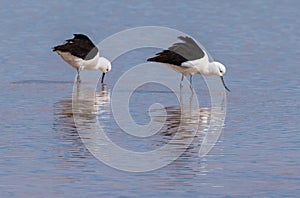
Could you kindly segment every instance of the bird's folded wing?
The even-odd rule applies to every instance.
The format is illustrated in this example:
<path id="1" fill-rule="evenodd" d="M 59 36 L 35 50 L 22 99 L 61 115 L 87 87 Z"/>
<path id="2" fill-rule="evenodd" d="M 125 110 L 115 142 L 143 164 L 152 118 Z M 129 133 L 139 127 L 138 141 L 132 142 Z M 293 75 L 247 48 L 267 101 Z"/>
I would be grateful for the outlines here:
<path id="1" fill-rule="evenodd" d="M 205 55 L 205 53 L 197 44 L 192 38 L 185 36 L 187 37 L 179 36 L 181 37 L 177 37 L 181 40 L 185 42 L 176 43 L 167 49 L 180 55 L 186 59 L 190 61 L 200 59 L 204 57 Z"/>
<path id="2" fill-rule="evenodd" d="M 205 55 L 205 53 L 197 44 L 192 38 L 180 36 L 179 39 L 183 41 L 183 42 L 173 44 L 173 45 L 166 50 L 164 50 L 161 52 L 157 53 L 154 57 L 147 59 L 147 61 L 150 61 L 163 63 L 170 64 L 181 67 L 191 67 L 194 65 L 189 61 L 191 61 L 203 58 Z"/>

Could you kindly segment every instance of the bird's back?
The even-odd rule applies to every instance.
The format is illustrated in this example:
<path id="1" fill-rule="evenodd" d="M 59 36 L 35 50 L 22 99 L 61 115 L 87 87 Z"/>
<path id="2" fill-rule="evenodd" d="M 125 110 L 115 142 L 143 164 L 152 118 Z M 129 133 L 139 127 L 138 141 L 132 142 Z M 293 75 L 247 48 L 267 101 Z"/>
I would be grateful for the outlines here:
<path id="1" fill-rule="evenodd" d="M 71 39 L 66 40 L 66 43 L 62 45 L 55 46 L 53 49 L 53 51 L 67 52 L 74 56 L 75 56 L 84 60 L 90 60 L 94 58 L 97 54 L 98 53 L 98 49 L 86 35 L 80 34 L 74 34 L 74 37 Z"/>
<path id="2" fill-rule="evenodd" d="M 147 59 L 147 61 L 154 62 L 164 63 L 173 65 L 177 66 L 181 66 L 182 63 L 187 61 L 188 60 L 179 54 L 173 51 L 168 50 L 164 50 L 161 52 L 157 53 L 154 57 Z"/>
<path id="3" fill-rule="evenodd" d="M 176 43 L 174 44 L 166 50 L 164 50 L 161 52 L 157 53 L 154 57 L 147 59 L 147 61 L 157 62 L 169 64 L 177 66 L 182 66 L 182 63 L 203 58 L 206 54 L 205 53 L 197 44 L 192 38 L 180 36 L 179 39 L 183 41 L 183 42 Z"/>

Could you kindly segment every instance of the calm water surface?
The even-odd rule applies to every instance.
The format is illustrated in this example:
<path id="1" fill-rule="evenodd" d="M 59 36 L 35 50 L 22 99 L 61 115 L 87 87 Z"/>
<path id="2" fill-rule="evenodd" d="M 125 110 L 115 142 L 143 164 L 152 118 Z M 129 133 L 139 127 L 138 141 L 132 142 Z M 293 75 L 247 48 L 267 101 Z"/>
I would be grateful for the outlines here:
<path id="1" fill-rule="evenodd" d="M 32 3 L 5 1 L 1 1 L 0 62 L 1 79 L 0 88 L 1 108 L 0 121 L 1 138 L 0 143 L 0 197 L 208 197 L 281 197 L 285 196 L 296 197 L 300 192 L 300 138 L 299 131 L 300 85 L 299 81 L 300 47 L 299 1 L 276 1 L 247 1 L 233 2 L 227 1 L 201 2 L 197 1 L 185 2 L 154 1 L 148 2 L 97 2 L 74 3 L 66 1 L 54 1 L 47 3 L 37 1 Z M 98 160 L 87 150 L 77 132 L 73 118 L 72 105 L 73 82 L 76 72 L 51 51 L 51 47 L 70 37 L 72 33 L 86 33 L 96 42 L 100 42 L 108 36 L 124 29 L 145 25 L 164 26 L 177 29 L 191 35 L 204 45 L 214 58 L 224 63 L 228 69 L 225 79 L 232 92 L 227 94 L 227 114 L 224 128 L 220 138 L 213 150 L 203 158 L 198 157 L 199 144 L 203 136 L 199 133 L 189 149 L 173 163 L 158 170 L 144 173 L 128 173 L 111 168 Z M 158 102 L 164 105 L 168 111 L 166 125 L 154 138 L 145 141 L 125 136 L 112 119 L 106 107 L 110 105 L 109 98 L 114 85 L 122 74 L 134 65 L 141 63 L 157 50 L 147 49 L 133 52 L 119 58 L 113 62 L 113 69 L 106 77 L 107 84 L 105 88 L 98 87 L 96 97 L 100 102 L 96 109 L 85 109 L 102 120 L 105 125 L 108 136 L 125 148 L 141 151 L 155 149 L 171 138 L 178 125 L 178 120 L 181 115 L 178 102 L 171 92 L 162 87 L 152 84 L 142 86 L 132 95 L 130 108 L 133 118 L 140 124 L 147 124 L 149 119 L 147 110 L 152 103 Z M 203 78 L 198 76 L 194 78 L 194 86 L 201 101 L 199 112 L 201 116 L 201 130 L 205 130 L 210 111 L 209 94 Z M 160 120 L 158 111 L 156 121 Z"/>

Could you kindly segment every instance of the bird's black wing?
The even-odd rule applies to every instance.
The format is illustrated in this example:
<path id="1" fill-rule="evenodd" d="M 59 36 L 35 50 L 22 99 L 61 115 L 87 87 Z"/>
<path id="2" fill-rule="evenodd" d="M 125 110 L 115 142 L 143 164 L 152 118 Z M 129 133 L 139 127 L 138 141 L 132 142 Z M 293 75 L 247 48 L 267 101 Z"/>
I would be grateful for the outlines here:
<path id="1" fill-rule="evenodd" d="M 181 66 L 182 63 L 188 61 L 200 59 L 204 57 L 205 55 L 204 51 L 200 48 L 192 38 L 185 36 L 187 37 L 180 36 L 179 39 L 183 41 L 183 42 L 173 44 L 172 46 L 167 49 L 169 50 L 163 50 L 163 51 L 156 54 L 156 56 L 148 59 L 146 60 L 149 61 L 155 62 L 166 63 Z"/>
<path id="2" fill-rule="evenodd" d="M 163 50 L 163 51 L 156 54 L 156 56 L 151 58 L 147 59 L 147 61 L 163 63 L 172 64 L 172 65 L 181 66 L 182 63 L 187 61 L 187 59 L 177 53 L 173 51 L 167 50 Z"/>
<path id="3" fill-rule="evenodd" d="M 74 38 L 66 40 L 66 43 L 62 45 L 55 46 L 53 49 L 53 51 L 57 51 L 68 52 L 75 56 L 76 56 L 85 60 L 89 60 L 95 57 L 98 52 L 98 49 L 86 35 L 80 34 L 74 34 Z"/>

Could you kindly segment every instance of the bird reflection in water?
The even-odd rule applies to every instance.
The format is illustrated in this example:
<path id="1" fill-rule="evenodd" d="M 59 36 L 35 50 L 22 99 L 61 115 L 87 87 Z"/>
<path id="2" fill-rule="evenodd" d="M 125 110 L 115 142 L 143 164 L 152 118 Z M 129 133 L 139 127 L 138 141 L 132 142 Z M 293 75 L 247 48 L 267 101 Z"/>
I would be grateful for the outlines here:
<path id="1" fill-rule="evenodd" d="M 58 138 L 61 143 L 57 149 L 59 157 L 63 157 L 67 161 L 71 160 L 74 164 L 74 158 L 85 158 L 91 156 L 91 155 L 82 142 L 81 138 L 78 133 L 76 127 L 74 120 L 74 109 L 72 103 L 72 96 L 63 99 L 59 101 L 54 104 L 54 119 L 53 128 L 55 132 L 55 136 Z M 95 122 L 97 115 L 107 116 L 108 114 L 106 110 L 109 109 L 110 97 L 110 91 L 106 89 L 106 85 L 102 85 L 101 90 L 96 92 L 94 96 L 90 97 L 91 98 L 86 97 L 83 99 L 73 97 L 73 101 L 75 99 L 80 102 L 80 107 L 75 110 L 75 113 L 88 123 Z M 78 82 L 76 89 L 77 93 L 73 94 L 76 96 L 80 96 L 79 92 L 81 91 L 81 86 Z"/>
<path id="2" fill-rule="evenodd" d="M 164 122 L 164 127 L 159 131 L 160 136 L 160 140 L 156 140 L 161 143 L 158 145 L 160 146 L 171 143 L 176 144 L 177 148 L 181 148 L 184 153 L 191 152 L 191 148 L 193 153 L 197 153 L 199 151 L 199 147 L 205 134 L 205 132 L 208 128 L 209 121 L 210 117 L 210 109 L 203 107 L 195 106 L 192 101 L 193 95 L 191 95 L 190 100 L 188 104 L 184 104 L 181 96 L 179 106 L 168 106 L 161 109 L 154 109 L 152 113 L 154 121 L 159 122 Z M 166 119 L 162 119 L 163 112 L 166 112 Z M 187 148 L 186 142 L 192 142 Z M 179 146 L 182 145 L 182 147 Z"/>
<path id="3" fill-rule="evenodd" d="M 202 142 L 205 136 L 211 120 L 211 109 L 197 106 L 193 102 L 193 94 L 190 98 L 188 104 L 184 104 L 182 97 L 180 97 L 180 103 L 176 106 L 167 106 L 160 109 L 151 109 L 151 117 L 154 122 L 162 123 L 163 127 L 154 135 L 146 138 L 139 138 L 133 137 L 127 138 L 114 138 L 123 130 L 112 124 L 113 117 L 110 102 L 110 92 L 104 84 L 99 91 L 95 92 L 94 87 L 85 86 L 83 90 L 84 84 L 78 84 L 73 94 L 73 100 L 69 98 L 62 100 L 55 104 L 55 118 L 54 127 L 58 137 L 63 143 L 60 149 L 64 157 L 70 157 L 84 158 L 91 155 L 85 146 L 88 146 L 89 150 L 93 149 L 96 153 L 103 152 L 104 146 L 99 147 L 99 142 L 96 141 L 99 136 L 97 123 L 101 120 L 101 125 L 105 133 L 109 133 L 110 137 L 113 137 L 113 141 L 117 140 L 116 144 L 126 141 L 126 144 L 130 144 L 132 150 L 138 151 L 138 146 L 142 144 L 145 148 L 156 149 L 166 144 L 171 144 L 177 149 L 183 152 L 182 156 L 178 160 L 185 158 L 184 163 L 188 163 L 187 158 L 192 159 L 196 157 Z M 81 130 L 80 137 L 77 130 Z M 161 156 L 167 160 L 168 156 Z M 124 137 L 129 135 L 123 132 Z M 135 138 L 135 142 L 130 140 Z M 74 120 L 76 117 L 76 125 Z M 85 145 L 81 142 L 83 141 Z"/>

